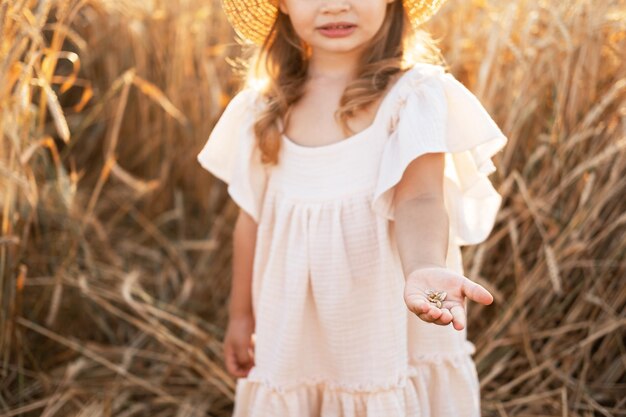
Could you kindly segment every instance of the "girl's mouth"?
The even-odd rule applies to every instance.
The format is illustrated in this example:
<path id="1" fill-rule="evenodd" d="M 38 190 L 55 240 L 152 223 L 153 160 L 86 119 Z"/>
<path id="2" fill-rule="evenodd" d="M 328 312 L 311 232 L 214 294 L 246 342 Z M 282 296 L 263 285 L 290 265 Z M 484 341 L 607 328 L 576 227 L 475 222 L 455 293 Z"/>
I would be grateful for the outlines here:
<path id="1" fill-rule="evenodd" d="M 318 27 L 319 32 L 323 35 L 331 38 L 344 37 L 350 35 L 356 29 L 356 25 L 351 23 L 345 22 L 334 23 L 328 24 Z"/>

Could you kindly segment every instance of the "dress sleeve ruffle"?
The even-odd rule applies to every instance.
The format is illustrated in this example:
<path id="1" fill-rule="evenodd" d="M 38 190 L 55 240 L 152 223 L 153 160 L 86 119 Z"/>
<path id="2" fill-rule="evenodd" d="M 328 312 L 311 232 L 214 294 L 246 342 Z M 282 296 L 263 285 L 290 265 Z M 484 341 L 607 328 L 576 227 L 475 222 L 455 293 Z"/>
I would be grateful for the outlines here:
<path id="1" fill-rule="evenodd" d="M 261 164 L 260 151 L 256 145 L 253 129 L 258 93 L 254 90 L 250 88 L 243 90 L 232 98 L 214 127 L 206 143 L 197 156 L 200 165 L 218 178 L 228 184 L 228 192 L 234 202 L 258 222 L 261 214 L 262 203 L 267 181 L 267 175 L 265 167 Z"/>
<path id="2" fill-rule="evenodd" d="M 475 95 L 470 91 L 450 73 L 446 73 L 442 67 L 434 66 L 427 71 L 417 71 L 400 90 L 390 118 L 390 135 L 384 149 L 372 204 L 374 211 L 389 220 L 394 220 L 393 199 L 395 188 L 411 161 L 423 154 L 445 152 L 444 187 L 445 202 L 450 221 L 450 242 L 460 246 L 480 243 L 487 238 L 493 227 L 501 202 L 501 197 L 487 177 L 497 169 L 490 158 L 505 146 L 507 139 Z"/>

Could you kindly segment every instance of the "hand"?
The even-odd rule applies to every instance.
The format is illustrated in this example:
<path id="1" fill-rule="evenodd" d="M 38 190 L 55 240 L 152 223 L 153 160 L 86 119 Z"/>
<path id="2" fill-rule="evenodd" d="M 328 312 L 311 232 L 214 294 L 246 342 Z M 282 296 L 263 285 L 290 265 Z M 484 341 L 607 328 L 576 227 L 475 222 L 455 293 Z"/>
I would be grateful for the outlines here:
<path id="1" fill-rule="evenodd" d="M 228 324 L 223 344 L 225 361 L 228 372 L 237 377 L 246 377 L 249 371 L 254 364 L 254 321 L 253 316 L 247 316 L 234 317 L 230 318 Z"/>
<path id="2" fill-rule="evenodd" d="M 472 281 L 468 278 L 450 269 L 444 267 L 434 266 L 419 268 L 411 272 L 406 278 L 404 294 L 405 302 L 409 310 L 413 312 L 424 321 L 441 325 L 447 325 L 452 322 L 455 329 L 461 331 L 466 325 L 466 314 L 464 305 L 465 297 L 487 306 L 493 302 L 493 295 L 482 286 Z M 447 294 L 440 309 L 428 300 L 427 289 L 438 291 L 445 291 Z"/>

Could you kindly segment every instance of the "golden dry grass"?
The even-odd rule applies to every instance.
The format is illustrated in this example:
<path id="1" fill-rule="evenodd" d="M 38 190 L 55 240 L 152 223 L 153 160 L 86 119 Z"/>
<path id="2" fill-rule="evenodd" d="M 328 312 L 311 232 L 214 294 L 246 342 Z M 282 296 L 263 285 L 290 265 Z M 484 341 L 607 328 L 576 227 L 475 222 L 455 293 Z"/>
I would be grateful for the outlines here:
<path id="1" fill-rule="evenodd" d="M 237 210 L 222 185 L 197 166 L 195 158 L 220 110 L 238 86 L 223 58 L 241 53 L 215 1 L 69 0 L 0 0 L 0 286 L 2 305 L 0 341 L 0 416 L 227 416 L 232 406 L 234 380 L 224 371 L 220 345 L 226 318 L 231 248 L 229 238 Z M 505 199 L 495 230 L 484 244 L 463 248 L 467 275 L 488 287 L 497 299 L 491 307 L 470 306 L 469 337 L 476 343 L 484 416 L 625 416 L 626 231 L 626 1 L 449 1 L 429 26 L 440 39 L 453 73 L 477 94 L 510 139 L 506 149 L 494 159 L 499 171 L 491 177 Z"/>

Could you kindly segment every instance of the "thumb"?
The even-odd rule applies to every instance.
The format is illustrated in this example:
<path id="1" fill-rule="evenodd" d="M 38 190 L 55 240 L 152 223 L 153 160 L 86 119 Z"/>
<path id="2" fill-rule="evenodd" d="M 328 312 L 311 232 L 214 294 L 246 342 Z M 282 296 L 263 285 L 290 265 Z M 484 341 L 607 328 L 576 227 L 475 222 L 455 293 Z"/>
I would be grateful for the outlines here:
<path id="1" fill-rule="evenodd" d="M 477 302 L 481 304 L 488 305 L 492 303 L 494 299 L 492 294 L 486 289 L 482 286 L 466 277 L 465 277 L 461 289 L 464 295 L 471 300 Z"/>

